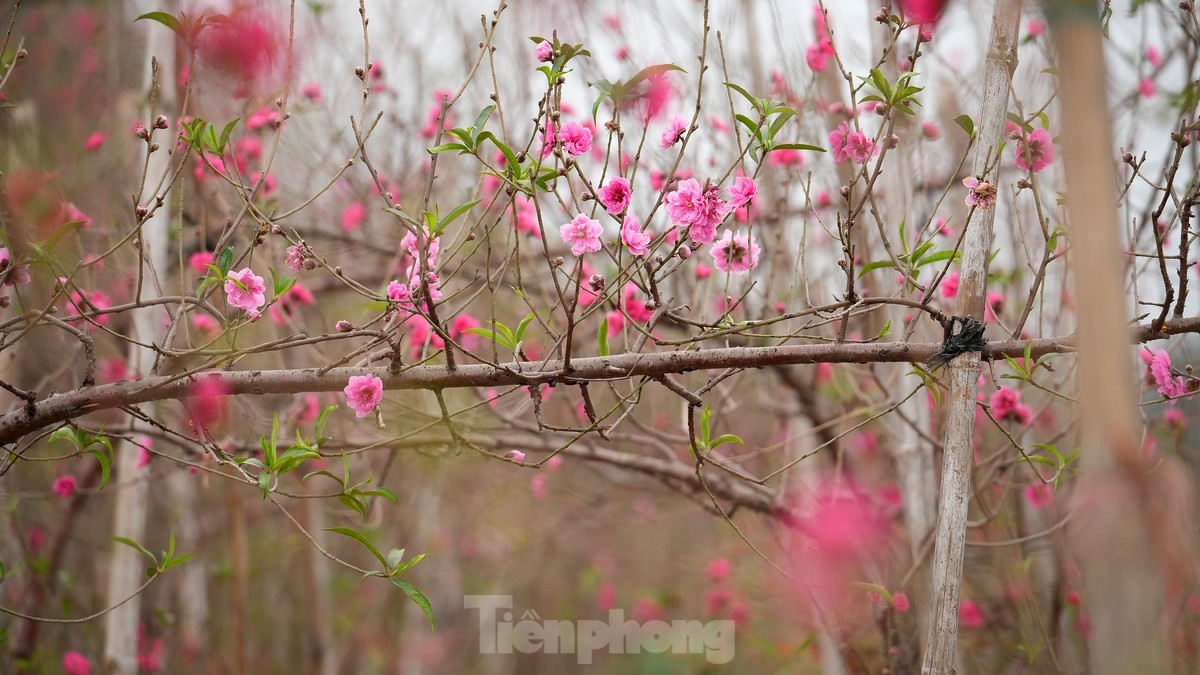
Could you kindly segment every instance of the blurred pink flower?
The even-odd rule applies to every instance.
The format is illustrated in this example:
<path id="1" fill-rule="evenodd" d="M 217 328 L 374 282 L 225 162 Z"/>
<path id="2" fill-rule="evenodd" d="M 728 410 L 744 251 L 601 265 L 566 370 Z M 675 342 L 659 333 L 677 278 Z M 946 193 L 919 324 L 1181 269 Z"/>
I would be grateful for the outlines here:
<path id="1" fill-rule="evenodd" d="M 822 39 L 817 43 L 808 46 L 806 50 L 806 62 L 810 69 L 816 72 L 823 72 L 827 66 L 828 59 L 832 56 L 834 56 L 834 52 L 831 40 L 827 37 Z"/>
<path id="2" fill-rule="evenodd" d="M 892 594 L 892 602 L 894 610 L 898 613 L 906 613 L 910 608 L 910 602 L 905 593 L 901 592 Z"/>
<path id="3" fill-rule="evenodd" d="M 365 205 L 360 202 L 356 201 L 347 205 L 342 212 L 340 220 L 341 228 L 345 231 L 352 231 L 358 228 L 364 221 L 368 212 Z"/>
<path id="4" fill-rule="evenodd" d="M 93 151 L 99 149 L 104 143 L 106 139 L 106 135 L 102 132 L 97 131 L 93 133 L 86 139 L 83 147 L 85 151 Z"/>
<path id="5" fill-rule="evenodd" d="M 1138 89 L 1140 95 L 1147 99 L 1153 98 L 1156 94 L 1157 88 L 1152 78 L 1147 77 L 1140 81 Z"/>
<path id="6" fill-rule="evenodd" d="M 675 116 L 669 122 L 660 139 L 660 147 L 663 149 L 668 149 L 682 139 L 687 127 L 685 120 L 682 116 Z"/>
<path id="7" fill-rule="evenodd" d="M 983 613 L 978 604 L 972 600 L 962 600 L 959 609 L 959 622 L 961 627 L 966 630 L 973 630 L 981 628 L 985 622 Z"/>
<path id="8" fill-rule="evenodd" d="M 1162 57 L 1157 49 L 1154 45 L 1148 45 L 1146 51 L 1147 58 L 1153 67 L 1157 69 L 1162 67 L 1163 63 Z"/>
<path id="9" fill-rule="evenodd" d="M 1026 25 L 1026 32 L 1030 38 L 1036 38 L 1042 35 L 1046 29 L 1046 24 L 1039 19 L 1033 18 L 1028 21 Z"/>
<path id="10" fill-rule="evenodd" d="M 1052 137 L 1046 129 L 1038 128 L 1019 140 L 1015 149 L 1016 153 L 1015 163 L 1021 169 L 1038 173 L 1055 160 L 1055 147 Z"/>
<path id="11" fill-rule="evenodd" d="M 77 651 L 66 651 L 62 657 L 62 667 L 66 675 L 89 675 L 90 671 L 90 663 L 86 656 Z"/>
<path id="12" fill-rule="evenodd" d="M 940 139 L 941 135 L 941 130 L 935 122 L 931 121 L 926 121 L 921 124 L 922 133 L 925 138 L 932 141 L 936 141 Z"/>
<path id="13" fill-rule="evenodd" d="M 28 272 L 28 265 L 23 264 L 17 265 L 10 270 L 9 268 L 13 266 L 13 261 L 11 253 L 7 247 L 0 247 L 0 275 L 5 273 L 3 284 L 5 286 L 13 286 L 17 284 L 26 284 L 30 282 L 31 278 Z"/>
<path id="14" fill-rule="evenodd" d="M 214 264 L 214 254 L 210 251 L 201 251 L 191 254 L 188 263 L 189 267 L 198 273 L 203 274 L 209 271 L 206 265 Z"/>
<path id="15" fill-rule="evenodd" d="M 75 476 L 69 474 L 65 474 L 57 478 L 53 485 L 53 490 L 59 497 L 66 498 L 70 497 L 75 493 L 77 485 Z"/>
<path id="16" fill-rule="evenodd" d="M 719 583 L 725 581 L 729 576 L 732 570 L 732 564 L 730 560 L 724 557 L 713 558 L 706 568 L 706 574 L 711 581 Z"/>
<path id="17" fill-rule="evenodd" d="M 1053 485 L 1039 482 L 1026 487 L 1023 492 L 1025 500 L 1033 507 L 1039 509 L 1044 509 L 1053 501 L 1054 493 L 1054 489 Z"/>
<path id="18" fill-rule="evenodd" d="M 511 460 L 515 462 L 523 462 L 526 456 L 524 452 L 517 450 L 511 450 L 504 455 L 505 458 Z"/>

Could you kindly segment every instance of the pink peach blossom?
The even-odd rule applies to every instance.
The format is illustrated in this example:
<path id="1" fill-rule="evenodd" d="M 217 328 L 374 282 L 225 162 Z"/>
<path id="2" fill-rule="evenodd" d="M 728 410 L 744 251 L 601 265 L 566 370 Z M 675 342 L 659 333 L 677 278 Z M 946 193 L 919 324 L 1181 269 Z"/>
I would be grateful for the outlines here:
<path id="1" fill-rule="evenodd" d="M 356 411 L 356 416 L 360 418 L 369 415 L 381 402 L 383 394 L 383 384 L 380 378 L 367 374 L 350 377 L 347 385 L 343 390 L 347 400 L 347 404 Z"/>
<path id="2" fill-rule="evenodd" d="M 622 177 L 616 177 L 607 182 L 598 192 L 597 199 L 604 207 L 608 213 L 615 215 L 622 213 L 629 205 L 631 201 L 631 191 L 629 181 Z"/>
<path id="3" fill-rule="evenodd" d="M 231 305 L 243 309 L 252 317 L 257 317 L 261 308 L 266 302 L 266 288 L 262 277 L 254 274 L 253 270 L 248 267 L 236 272 L 230 272 L 224 284 L 224 289 L 227 295 L 227 302 Z"/>
<path id="4" fill-rule="evenodd" d="M 632 215 L 626 215 L 624 218 L 621 233 L 621 241 L 628 249 L 632 255 L 640 257 L 646 256 L 650 252 L 649 245 L 652 240 L 651 235 L 643 231 L 636 217 Z"/>
<path id="5" fill-rule="evenodd" d="M 603 229 L 599 222 L 589 218 L 583 214 L 579 214 L 572 221 L 561 226 L 560 234 L 564 242 L 571 245 L 571 253 L 577 257 L 589 252 L 597 252 L 601 250 L 601 243 L 600 238 L 603 233 Z"/>
<path id="6" fill-rule="evenodd" d="M 70 474 L 65 474 L 57 478 L 53 485 L 54 492 L 60 497 L 67 498 L 73 495 L 77 488 L 76 478 Z"/>

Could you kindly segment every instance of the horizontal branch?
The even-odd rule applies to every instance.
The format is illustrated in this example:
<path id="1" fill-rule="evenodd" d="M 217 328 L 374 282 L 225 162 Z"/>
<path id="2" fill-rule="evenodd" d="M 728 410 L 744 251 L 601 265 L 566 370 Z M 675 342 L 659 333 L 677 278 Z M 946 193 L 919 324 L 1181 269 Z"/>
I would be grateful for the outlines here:
<path id="1" fill-rule="evenodd" d="M 266 395 L 341 391 L 351 375 L 373 374 L 381 378 L 387 390 L 399 390 L 513 386 L 613 380 L 697 371 L 825 363 L 923 362 L 942 347 L 937 343 L 882 343 L 842 343 L 764 347 L 736 347 L 648 353 L 626 353 L 609 356 L 572 359 L 570 372 L 564 372 L 562 361 L 507 363 L 498 367 L 486 364 L 461 364 L 452 370 L 440 365 L 415 366 L 391 375 L 388 367 L 357 368 L 212 371 L 189 377 L 159 376 L 77 389 L 27 404 L 0 417 L 0 444 L 9 444 L 34 431 L 101 410 L 151 401 L 186 398 L 198 378 L 217 378 L 230 394 Z M 1021 357 L 1028 344 L 1032 356 L 1075 351 L 1073 335 L 1024 341 L 1012 340 L 989 342 L 984 352 L 984 358 Z M 1175 334 L 1200 332 L 1200 318 L 1189 318 L 1153 331 L 1148 324 L 1135 327 L 1132 337 L 1136 343 Z"/>

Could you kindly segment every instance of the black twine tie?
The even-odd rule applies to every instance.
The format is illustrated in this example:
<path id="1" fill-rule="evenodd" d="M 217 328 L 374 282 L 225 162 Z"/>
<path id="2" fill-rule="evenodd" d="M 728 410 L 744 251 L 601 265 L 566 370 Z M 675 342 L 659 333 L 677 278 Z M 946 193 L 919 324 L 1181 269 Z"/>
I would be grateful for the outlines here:
<path id="1" fill-rule="evenodd" d="M 951 316 L 945 327 L 944 341 L 941 350 L 928 359 L 925 364 L 930 370 L 942 367 L 961 354 L 972 352 L 981 352 L 987 343 L 983 336 L 985 328 L 981 322 L 969 317 Z M 957 324 L 959 328 L 956 334 L 954 329 Z"/>

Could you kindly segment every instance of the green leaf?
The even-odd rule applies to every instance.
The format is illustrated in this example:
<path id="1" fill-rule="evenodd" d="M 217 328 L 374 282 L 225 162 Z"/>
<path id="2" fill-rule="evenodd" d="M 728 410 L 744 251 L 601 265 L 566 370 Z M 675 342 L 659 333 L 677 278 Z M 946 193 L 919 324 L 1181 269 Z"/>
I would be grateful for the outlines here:
<path id="1" fill-rule="evenodd" d="M 439 153 L 455 150 L 460 151 L 460 153 L 471 153 L 467 146 L 461 143 L 447 143 L 426 149 L 432 155 L 441 154 Z"/>
<path id="2" fill-rule="evenodd" d="M 193 558 L 196 555 L 192 553 L 188 553 L 171 559 L 166 561 L 161 565 L 160 570 L 164 572 L 173 567 L 185 563 Z"/>
<path id="3" fill-rule="evenodd" d="M 743 440 L 737 435 L 726 433 L 728 434 L 723 434 L 712 440 L 709 449 L 710 451 L 723 444 L 728 443 L 734 443 L 740 446 L 744 446 L 745 444 Z"/>
<path id="4" fill-rule="evenodd" d="M 240 120 L 240 118 L 236 118 L 225 125 L 220 135 L 219 144 L 221 154 L 224 154 L 225 149 L 228 145 L 228 141 L 232 132 L 236 125 Z"/>
<path id="5" fill-rule="evenodd" d="M 102 490 L 107 484 L 110 478 L 111 472 L 111 458 L 101 450 L 97 449 L 88 451 L 88 454 L 95 456 L 100 463 L 101 469 L 101 475 L 98 489 Z"/>
<path id="6" fill-rule="evenodd" d="M 476 200 L 459 205 L 439 221 L 434 232 L 435 236 L 442 232 L 455 220 L 481 202 L 483 200 Z"/>
<path id="7" fill-rule="evenodd" d="M 866 274 L 877 269 L 892 268 L 896 267 L 891 260 L 881 260 L 868 263 L 861 268 L 858 275 L 858 278 L 862 278 Z"/>
<path id="8" fill-rule="evenodd" d="M 496 107 L 495 105 L 488 105 L 480 112 L 472 126 L 474 133 L 471 141 L 476 141 L 486 125 L 487 122 Z"/>
<path id="9" fill-rule="evenodd" d="M 400 579 L 394 578 L 391 581 L 399 588 L 414 602 L 423 610 L 430 624 L 432 629 L 436 630 L 435 620 L 432 607 L 429 601 L 421 591 L 411 584 Z"/>
<path id="10" fill-rule="evenodd" d="M 784 143 L 782 144 L 772 144 L 771 150 L 787 149 L 820 152 L 826 152 L 826 149 L 819 146 L 797 143 Z"/>
<path id="11" fill-rule="evenodd" d="M 601 322 L 599 327 L 597 336 L 598 344 L 598 355 L 602 357 L 607 357 L 610 353 L 608 341 L 608 317 L 606 316 Z"/>
<path id="12" fill-rule="evenodd" d="M 335 527 L 331 528 L 326 528 L 326 531 L 334 532 L 353 539 L 359 542 L 369 550 L 379 561 L 382 565 L 386 566 L 387 562 L 385 557 L 370 541 L 365 535 L 351 528 L 343 527 Z"/>
<path id="13" fill-rule="evenodd" d="M 162 24 L 186 40 L 188 37 L 185 32 L 182 23 L 174 16 L 168 13 L 160 11 L 154 11 L 139 16 L 133 21 L 147 20 L 154 21 Z"/>
<path id="14" fill-rule="evenodd" d="M 378 497 L 382 497 L 397 505 L 399 504 L 398 496 L 391 490 L 382 486 L 380 486 L 369 490 L 359 491 L 359 494 L 366 496 Z"/>
<path id="15" fill-rule="evenodd" d="M 759 105 L 758 99 L 752 95 L 745 89 L 739 85 L 731 82 L 725 82 L 724 85 L 732 89 L 741 95 L 757 109 L 758 109 Z"/>
<path id="16" fill-rule="evenodd" d="M 68 440 L 76 449 L 80 449 L 79 443 L 77 441 L 74 429 L 64 426 L 55 430 L 48 438 L 48 442 L 54 442 L 60 440 Z"/>
<path id="17" fill-rule="evenodd" d="M 0 101 L 0 109 L 13 108 L 19 107 L 16 104 L 5 101 Z"/>
<path id="18" fill-rule="evenodd" d="M 892 324 L 889 319 L 881 329 L 877 335 L 872 340 L 878 340 L 890 334 L 892 328 Z"/>
<path id="19" fill-rule="evenodd" d="M 519 342 L 523 341 L 523 337 L 526 330 L 531 323 L 537 316 L 533 313 L 528 313 L 521 321 L 518 325 L 513 337 L 515 342 Z"/>
<path id="20" fill-rule="evenodd" d="M 279 298 L 290 290 L 297 283 L 297 278 L 284 275 L 280 275 L 275 271 L 273 267 L 268 267 L 269 271 L 273 281 L 274 298 Z"/>
<path id="21" fill-rule="evenodd" d="M 110 539 L 135 549 L 147 557 L 153 563 L 155 570 L 160 566 L 155 555 L 142 545 L 128 538 L 118 536 L 114 536 Z"/>
<path id="22" fill-rule="evenodd" d="M 234 250 L 232 246 L 227 246 L 222 250 L 217 259 L 217 269 L 219 273 L 217 276 L 222 279 L 226 277 L 232 266 L 234 255 Z"/>
<path id="23" fill-rule="evenodd" d="M 968 135 L 971 140 L 975 140 L 976 134 L 973 120 L 967 113 L 954 118 L 955 123 Z"/>
<path id="24" fill-rule="evenodd" d="M 949 250 L 935 252 L 927 256 L 922 257 L 920 261 L 916 263 L 916 267 L 923 267 L 930 264 L 952 259 L 957 261 L 961 256 L 961 252 Z"/>
<path id="25" fill-rule="evenodd" d="M 889 605 L 893 604 L 892 596 L 888 590 L 882 586 L 864 582 L 852 582 L 850 586 L 863 590 L 874 593 L 881 596 L 887 601 Z"/>

